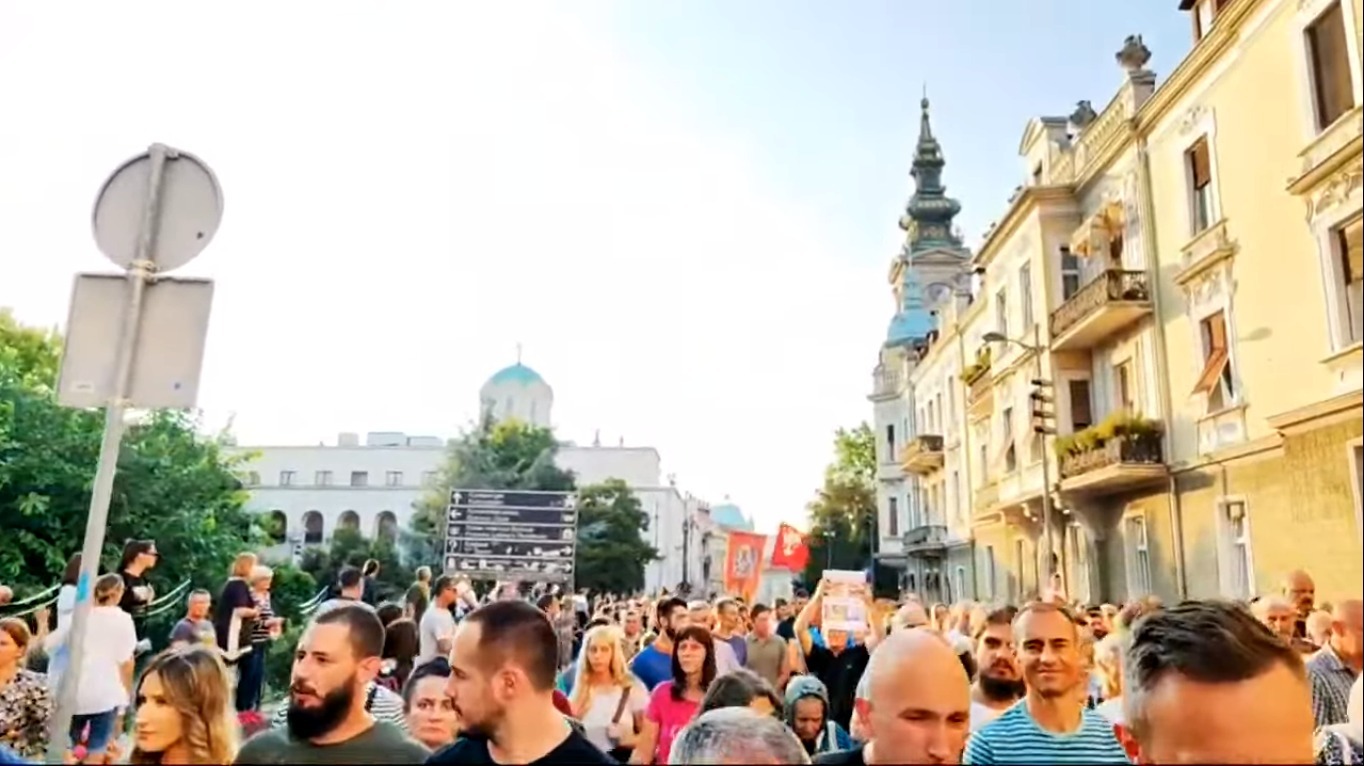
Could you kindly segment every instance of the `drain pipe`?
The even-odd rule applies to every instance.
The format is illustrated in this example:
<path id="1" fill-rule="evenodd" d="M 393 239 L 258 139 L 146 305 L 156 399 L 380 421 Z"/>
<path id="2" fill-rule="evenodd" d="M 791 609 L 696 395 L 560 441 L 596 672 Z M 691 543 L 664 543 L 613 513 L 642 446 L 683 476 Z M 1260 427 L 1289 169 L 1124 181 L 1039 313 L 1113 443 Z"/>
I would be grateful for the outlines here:
<path id="1" fill-rule="evenodd" d="M 1156 224 L 1154 216 L 1154 195 L 1151 181 L 1149 152 L 1146 137 L 1136 129 L 1135 120 L 1131 120 L 1128 126 L 1135 134 L 1138 182 L 1138 208 L 1141 221 L 1141 234 L 1154 316 L 1153 326 L 1154 358 L 1161 406 L 1165 422 L 1162 439 L 1168 479 L 1167 496 L 1173 542 L 1177 593 L 1181 600 L 1188 597 L 1188 589 L 1182 516 L 1182 502 L 1174 474 L 1168 471 L 1168 466 L 1173 460 L 1173 426 L 1174 412 L 1168 372 L 1168 358 L 1162 309 Z"/>

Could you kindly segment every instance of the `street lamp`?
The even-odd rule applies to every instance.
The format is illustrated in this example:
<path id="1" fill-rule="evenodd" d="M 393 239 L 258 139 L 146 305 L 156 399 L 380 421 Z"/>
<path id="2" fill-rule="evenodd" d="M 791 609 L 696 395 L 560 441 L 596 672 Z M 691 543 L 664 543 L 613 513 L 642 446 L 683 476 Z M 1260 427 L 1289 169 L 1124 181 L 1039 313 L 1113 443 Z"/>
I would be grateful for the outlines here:
<path id="1" fill-rule="evenodd" d="M 1038 415 L 1037 406 L 1046 402 L 1048 398 L 1044 391 L 1052 385 L 1043 378 L 1042 359 L 1039 324 L 1033 323 L 1031 343 L 1008 337 L 1001 333 L 993 331 L 984 333 L 982 340 L 987 343 L 997 342 L 1013 344 L 1033 354 L 1036 378 L 1032 382 L 1035 389 L 1031 396 L 1034 416 Z M 1045 568 L 1049 582 L 1054 574 L 1055 554 L 1052 517 L 1051 488 L 1049 462 L 1046 452 L 1046 433 L 1052 430 L 1044 423 L 1040 425 L 1034 423 L 1033 429 L 1042 439 L 1042 478 L 1043 482 L 1042 505 L 1044 535 L 1046 542 L 1046 559 Z M 1068 585 L 1063 571 L 1062 576 L 1062 589 L 1068 592 Z M 1043 588 L 1039 582 L 1039 591 Z"/>

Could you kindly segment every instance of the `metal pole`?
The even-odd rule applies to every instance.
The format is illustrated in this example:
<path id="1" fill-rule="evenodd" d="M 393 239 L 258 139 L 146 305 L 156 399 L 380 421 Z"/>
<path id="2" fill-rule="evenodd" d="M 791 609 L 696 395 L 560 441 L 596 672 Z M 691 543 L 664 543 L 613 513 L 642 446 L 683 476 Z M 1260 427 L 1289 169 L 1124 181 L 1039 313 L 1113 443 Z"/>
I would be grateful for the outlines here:
<path id="1" fill-rule="evenodd" d="M 1042 506 L 1044 533 L 1046 546 L 1045 567 L 1048 586 L 1053 574 L 1054 547 L 1049 459 L 1047 452 L 1046 433 L 1040 433 L 1042 452 L 1041 456 L 1043 485 Z M 1037 379 L 1044 380 L 1039 324 L 1033 323 L 1033 350 Z M 1063 573 L 1062 587 L 1066 590 L 1065 578 Z M 1041 591 L 1041 583 L 1038 590 Z"/>
<path id="2" fill-rule="evenodd" d="M 47 758 L 49 764 L 64 764 L 70 744 L 70 730 L 85 652 L 83 647 L 91 608 L 92 580 L 96 577 L 107 530 L 109 508 L 127 407 L 126 399 L 137 340 L 145 287 L 155 272 L 155 236 L 159 226 L 162 179 L 170 150 L 162 144 L 154 144 L 149 151 L 151 162 L 147 195 L 137 247 L 137 257 L 126 273 L 129 284 L 129 298 L 124 314 L 112 383 L 112 395 L 107 406 L 102 442 L 93 486 L 82 549 L 82 562 L 77 584 L 76 601 L 65 643 L 68 662 L 57 689 L 57 708 L 51 720 Z"/>

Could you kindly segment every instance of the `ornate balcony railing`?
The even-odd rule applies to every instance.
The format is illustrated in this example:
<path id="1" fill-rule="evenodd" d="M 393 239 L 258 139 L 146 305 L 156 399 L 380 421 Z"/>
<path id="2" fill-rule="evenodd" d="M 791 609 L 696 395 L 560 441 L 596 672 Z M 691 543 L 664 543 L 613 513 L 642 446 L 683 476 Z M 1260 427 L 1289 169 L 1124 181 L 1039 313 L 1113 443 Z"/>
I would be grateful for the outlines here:
<path id="1" fill-rule="evenodd" d="M 1160 465 L 1164 463 L 1160 433 L 1147 433 L 1136 435 L 1115 436 L 1091 448 L 1065 455 L 1061 458 L 1060 473 L 1062 479 L 1068 479 L 1115 465 Z"/>
<path id="2" fill-rule="evenodd" d="M 1057 337 L 1109 304 L 1124 302 L 1144 302 L 1150 300 L 1150 292 L 1146 273 L 1142 271 L 1131 271 L 1111 269 L 1104 272 L 1077 292 L 1051 314 L 1051 336 Z"/>
<path id="3" fill-rule="evenodd" d="M 906 532 L 903 539 L 906 552 L 924 551 L 934 549 L 940 549 L 944 547 L 948 538 L 948 528 L 943 525 L 929 524 L 915 527 Z"/>
<path id="4" fill-rule="evenodd" d="M 944 459 L 943 452 L 943 436 L 934 434 L 922 434 L 909 439 L 903 451 L 901 457 L 904 469 L 912 472 L 919 473 L 929 472 L 942 467 Z"/>

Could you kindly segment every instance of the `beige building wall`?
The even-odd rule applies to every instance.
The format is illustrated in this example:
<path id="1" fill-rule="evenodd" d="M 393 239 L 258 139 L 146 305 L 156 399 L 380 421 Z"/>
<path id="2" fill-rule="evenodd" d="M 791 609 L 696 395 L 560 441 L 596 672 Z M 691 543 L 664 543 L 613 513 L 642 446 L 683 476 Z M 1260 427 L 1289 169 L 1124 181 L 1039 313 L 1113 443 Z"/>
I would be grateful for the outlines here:
<path id="1" fill-rule="evenodd" d="M 1357 301 L 1342 278 L 1345 253 L 1339 233 L 1361 210 L 1360 113 L 1360 0 L 1244 0 L 1227 5 L 1141 114 L 1139 129 L 1146 135 L 1158 238 L 1160 303 L 1173 414 L 1170 423 L 1181 533 L 1157 542 L 1183 561 L 1189 597 L 1246 597 L 1269 592 L 1288 569 L 1306 566 L 1316 577 L 1321 594 L 1359 593 L 1361 580 L 1360 511 L 1361 358 Z M 1348 106 L 1321 125 L 1318 81 L 1328 77 L 1310 66 L 1312 41 L 1323 34 L 1336 36 L 1322 44 L 1345 54 L 1333 75 Z"/>

